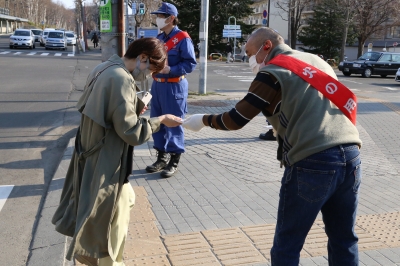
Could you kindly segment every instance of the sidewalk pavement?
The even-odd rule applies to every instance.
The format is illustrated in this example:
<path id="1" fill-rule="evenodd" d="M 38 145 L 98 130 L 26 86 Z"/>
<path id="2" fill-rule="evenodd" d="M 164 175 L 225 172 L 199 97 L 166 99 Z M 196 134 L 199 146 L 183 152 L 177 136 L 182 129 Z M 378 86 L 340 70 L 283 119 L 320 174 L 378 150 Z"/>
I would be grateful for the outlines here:
<path id="1" fill-rule="evenodd" d="M 259 115 L 244 128 L 235 132 L 216 131 L 207 127 L 199 132 L 185 131 L 187 152 L 182 156 L 178 174 L 168 179 L 161 179 L 158 173 L 150 174 L 145 172 L 145 167 L 154 161 L 155 155 L 151 141 L 135 148 L 133 177 L 129 178 L 136 193 L 136 204 L 132 212 L 125 253 L 125 265 L 269 265 L 269 255 L 275 228 L 281 176 L 283 172 L 276 158 L 277 142 L 259 140 L 257 136 L 265 131 L 265 118 Z M 398 159 L 400 145 L 396 131 L 400 125 L 400 106 L 373 99 L 359 97 L 357 126 L 363 141 L 362 149 L 363 173 L 356 230 L 359 236 L 360 265 L 400 265 L 400 221 L 399 204 L 400 196 L 398 192 L 400 163 Z M 32 252 L 28 265 L 74 265 L 63 259 L 68 238 L 55 232 L 50 221 L 59 200 L 64 177 L 69 163 L 74 143 L 72 138 L 51 184 L 34 239 Z M 301 255 L 301 265 L 328 265 L 326 247 L 327 241 L 320 215 L 309 233 Z M 226 95 L 190 96 L 188 103 L 189 114 L 200 113 L 220 113 L 230 110 L 245 93 Z"/>

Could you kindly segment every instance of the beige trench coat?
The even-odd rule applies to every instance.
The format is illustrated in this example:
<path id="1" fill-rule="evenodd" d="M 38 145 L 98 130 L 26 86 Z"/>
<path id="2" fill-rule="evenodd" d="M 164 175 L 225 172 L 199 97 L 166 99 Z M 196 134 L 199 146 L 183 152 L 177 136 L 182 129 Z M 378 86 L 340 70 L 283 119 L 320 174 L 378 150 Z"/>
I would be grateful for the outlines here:
<path id="1" fill-rule="evenodd" d="M 97 66 L 88 77 L 89 84 L 98 72 L 106 68 L 90 86 L 86 85 L 85 90 L 77 105 L 78 110 L 83 114 L 80 125 L 80 136 L 77 136 L 75 149 L 67 172 L 59 206 L 54 215 L 52 221 L 58 232 L 73 238 L 66 257 L 70 261 L 74 254 L 78 254 L 100 258 L 110 256 L 115 260 L 116 255 L 110 242 L 110 226 L 114 215 L 117 200 L 126 176 L 127 157 L 128 145 L 137 146 L 147 141 L 153 132 L 159 130 L 160 122 L 158 118 L 145 119 L 138 116 L 143 106 L 139 106 L 135 88 L 136 88 L 132 75 L 125 69 L 124 64 L 120 57 L 114 55 L 107 61 Z M 83 150 L 79 152 L 78 143 Z"/>

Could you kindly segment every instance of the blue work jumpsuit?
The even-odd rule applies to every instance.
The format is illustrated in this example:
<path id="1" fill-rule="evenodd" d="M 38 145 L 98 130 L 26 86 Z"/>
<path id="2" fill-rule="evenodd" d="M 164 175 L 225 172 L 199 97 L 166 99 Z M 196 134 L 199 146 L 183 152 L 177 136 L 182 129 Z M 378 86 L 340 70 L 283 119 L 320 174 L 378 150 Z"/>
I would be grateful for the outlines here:
<path id="1" fill-rule="evenodd" d="M 188 82 L 185 76 L 180 82 L 160 82 L 153 80 L 151 91 L 152 96 L 150 117 L 154 117 L 166 114 L 171 114 L 183 118 L 187 112 Z M 171 69 L 169 74 L 158 74 L 154 77 L 163 79 L 172 78 L 177 78 L 186 75 L 194 70 L 197 63 L 195 57 L 194 47 L 191 38 L 185 38 L 174 47 L 168 51 L 168 64 Z M 184 144 L 184 136 L 183 127 L 181 126 L 171 128 L 161 125 L 159 131 L 153 134 L 154 148 L 160 151 L 171 153 L 182 153 L 185 151 Z M 161 33 L 156 37 L 165 43 L 180 31 L 176 25 L 169 34 Z"/>

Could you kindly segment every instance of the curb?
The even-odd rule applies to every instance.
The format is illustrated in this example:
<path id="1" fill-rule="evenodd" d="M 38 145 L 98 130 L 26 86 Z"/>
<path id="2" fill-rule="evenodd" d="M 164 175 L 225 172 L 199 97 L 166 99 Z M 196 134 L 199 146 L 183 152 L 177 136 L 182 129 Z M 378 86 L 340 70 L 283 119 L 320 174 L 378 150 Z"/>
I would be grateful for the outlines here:
<path id="1" fill-rule="evenodd" d="M 54 230 L 54 226 L 51 222 L 52 217 L 59 203 L 59 199 L 60 199 L 65 176 L 71 159 L 74 145 L 74 138 L 71 138 L 65 150 L 55 174 L 50 184 L 42 210 L 41 210 L 37 228 L 36 233 L 33 237 L 31 246 L 30 255 L 28 259 L 27 266 L 57 265 L 62 266 L 65 264 L 65 257 L 67 237 Z"/>

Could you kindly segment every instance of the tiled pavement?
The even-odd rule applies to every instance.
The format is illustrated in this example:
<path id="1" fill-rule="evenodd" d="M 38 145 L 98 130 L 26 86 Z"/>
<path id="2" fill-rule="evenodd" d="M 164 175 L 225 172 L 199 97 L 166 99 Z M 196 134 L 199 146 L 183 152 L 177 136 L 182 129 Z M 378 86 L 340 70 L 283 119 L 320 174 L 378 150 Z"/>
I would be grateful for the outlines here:
<path id="1" fill-rule="evenodd" d="M 235 132 L 217 131 L 207 128 L 199 132 L 186 132 L 186 151 L 181 160 L 179 171 L 173 178 L 161 179 L 158 174 L 149 174 L 144 171 L 145 167 L 153 162 L 155 156 L 151 141 L 135 149 L 134 170 L 131 181 L 137 196 L 137 203 L 132 212 L 127 245 L 125 249 L 126 265 L 269 265 L 269 250 L 271 246 L 276 218 L 280 180 L 283 171 L 276 160 L 276 143 L 257 139 L 259 134 L 264 131 L 265 119 L 259 115 L 244 128 Z M 359 97 L 358 128 L 364 145 L 361 150 L 363 166 L 363 177 L 360 194 L 359 210 L 356 229 L 360 239 L 360 265 L 400 265 L 400 253 L 399 172 L 400 166 L 398 158 L 399 152 L 398 130 L 400 122 L 398 106 L 374 99 Z M 307 238 L 301 257 L 301 265 L 328 265 L 326 253 L 326 236 L 319 216 Z M 231 108 L 243 94 L 226 97 L 216 95 L 189 98 L 189 114 L 198 113 L 220 113 Z"/>

